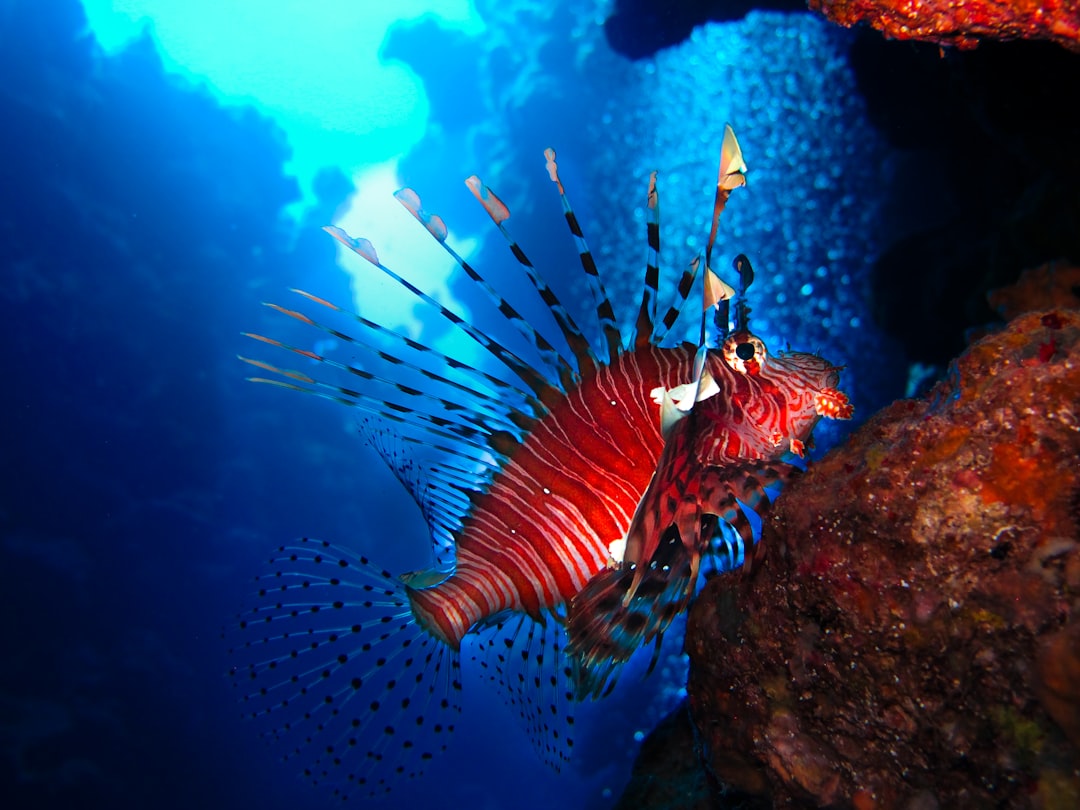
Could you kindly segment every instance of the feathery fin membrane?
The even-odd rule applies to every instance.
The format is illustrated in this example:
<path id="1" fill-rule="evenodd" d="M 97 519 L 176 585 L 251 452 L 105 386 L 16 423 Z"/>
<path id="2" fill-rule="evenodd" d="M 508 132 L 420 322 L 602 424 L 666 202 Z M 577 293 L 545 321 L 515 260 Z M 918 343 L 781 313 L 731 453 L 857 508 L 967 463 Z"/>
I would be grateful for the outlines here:
<path id="1" fill-rule="evenodd" d="M 460 709 L 460 675 L 457 655 L 421 631 L 412 620 L 402 583 L 363 557 L 331 544 L 306 538 L 291 546 L 282 546 L 270 561 L 268 572 L 256 578 L 256 606 L 237 617 L 238 639 L 230 651 L 240 663 L 233 669 L 235 685 L 243 694 L 244 714 L 262 726 L 264 736 L 286 747 L 285 762 L 294 762 L 314 782 L 328 785 L 337 796 L 379 796 L 388 790 L 395 776 L 418 776 L 436 751 L 444 749 Z"/>

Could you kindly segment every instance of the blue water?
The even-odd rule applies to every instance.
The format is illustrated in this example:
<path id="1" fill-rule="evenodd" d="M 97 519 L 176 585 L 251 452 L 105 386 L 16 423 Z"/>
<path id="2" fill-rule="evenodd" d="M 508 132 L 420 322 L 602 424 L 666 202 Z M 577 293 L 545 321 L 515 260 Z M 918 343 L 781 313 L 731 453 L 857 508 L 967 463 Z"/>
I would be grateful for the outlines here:
<path id="1" fill-rule="evenodd" d="M 328 538 L 370 555 L 394 572 L 426 565 L 426 529 L 407 494 L 355 437 L 353 415 L 322 401 L 247 384 L 235 355 L 251 349 L 241 332 L 277 330 L 261 300 L 282 300 L 294 285 L 347 304 L 354 294 L 332 241 L 318 230 L 343 210 L 354 183 L 341 166 L 293 177 L 288 133 L 265 113 L 220 97 L 164 70 L 153 40 L 144 37 L 110 56 L 95 43 L 76 0 L 0 1 L 0 344 L 4 361 L 0 454 L 0 591 L 4 656 L 0 672 L 0 791 L 3 807 L 319 807 L 330 803 L 284 767 L 241 719 L 222 635 L 251 589 L 250 580 L 271 548 L 300 535 Z M 751 14 L 746 20 L 697 31 L 690 41 L 646 62 L 630 63 L 606 50 L 600 27 L 603 3 L 550 14 L 525 3 L 478 3 L 488 28 L 482 36 L 444 29 L 431 20 L 392 31 L 381 57 L 406 61 L 423 82 L 431 103 L 427 130 L 400 158 L 400 175 L 436 204 L 481 267 L 514 267 L 460 181 L 476 170 L 512 205 L 514 231 L 555 285 L 576 292 L 577 263 L 539 154 L 552 143 L 598 260 L 625 312 L 644 265 L 643 203 L 647 171 L 659 167 L 667 283 L 701 246 L 707 227 L 719 134 L 726 119 L 735 124 L 751 167 L 750 184 L 725 213 L 725 256 L 745 251 L 755 262 L 754 328 L 775 346 L 817 350 L 847 367 L 845 383 L 862 415 L 903 390 L 905 371 L 864 311 L 866 274 L 878 248 L 876 190 L 886 152 L 866 123 L 843 56 L 847 36 L 806 15 Z M 496 694 L 465 671 L 464 714 L 454 748 L 421 780 L 394 793 L 390 806 L 532 807 L 606 807 L 621 792 L 639 737 L 677 701 L 684 670 L 674 641 L 659 674 L 640 686 L 635 678 L 583 721 L 584 750 L 578 769 L 558 776 L 544 769 Z M 390 317 L 435 340 L 435 328 L 407 309 Z M 369 315 L 382 306 L 368 294 Z"/>

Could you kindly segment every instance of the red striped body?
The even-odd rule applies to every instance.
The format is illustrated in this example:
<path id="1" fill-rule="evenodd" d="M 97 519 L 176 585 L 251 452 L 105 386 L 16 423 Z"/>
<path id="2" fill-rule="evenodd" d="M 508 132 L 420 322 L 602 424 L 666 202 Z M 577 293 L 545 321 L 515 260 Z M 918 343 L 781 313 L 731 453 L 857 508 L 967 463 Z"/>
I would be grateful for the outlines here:
<path id="1" fill-rule="evenodd" d="M 455 573 L 434 587 L 409 590 L 410 603 L 421 625 L 454 648 L 476 623 L 505 610 L 520 610 L 539 620 L 543 611 L 569 602 L 609 563 L 609 543 L 625 539 L 636 509 L 657 470 L 663 449 L 658 406 L 650 393 L 658 387 L 672 389 L 692 379 L 694 352 L 688 347 L 664 349 L 649 345 L 620 355 L 612 366 L 601 366 L 543 417 L 470 511 L 458 540 Z M 815 355 L 795 353 L 766 358 L 763 348 L 751 373 L 733 369 L 717 350 L 707 354 L 707 369 L 719 389 L 695 406 L 699 424 L 689 459 L 676 460 L 697 470 L 775 458 L 790 450 L 798 454 L 822 412 L 817 403 L 837 384 L 836 368 Z"/>
<path id="2" fill-rule="evenodd" d="M 663 446 L 658 408 L 649 395 L 658 385 L 669 389 L 691 378 L 694 351 L 686 347 L 663 348 L 649 346 L 620 355 L 613 365 L 599 367 L 537 424 L 484 495 L 478 498 L 458 540 L 455 571 L 447 580 L 429 589 L 408 591 L 420 624 L 455 648 L 473 624 L 506 609 L 522 610 L 537 619 L 543 610 L 568 602 L 608 561 L 608 544 L 625 536 L 636 506 L 654 473 Z"/>

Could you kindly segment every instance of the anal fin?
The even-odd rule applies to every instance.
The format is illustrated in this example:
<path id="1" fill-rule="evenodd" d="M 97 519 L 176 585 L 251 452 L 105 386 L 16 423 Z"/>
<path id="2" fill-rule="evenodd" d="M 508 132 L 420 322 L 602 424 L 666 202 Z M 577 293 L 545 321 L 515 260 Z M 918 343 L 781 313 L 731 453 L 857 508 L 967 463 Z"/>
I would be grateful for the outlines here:
<path id="1" fill-rule="evenodd" d="M 565 653 L 566 634 L 563 616 L 548 612 L 540 622 L 522 613 L 506 613 L 475 633 L 476 660 L 487 679 L 497 685 L 507 706 L 517 714 L 539 757 L 557 773 L 568 763 L 574 745 L 575 701 L 571 679 L 572 671 Z"/>

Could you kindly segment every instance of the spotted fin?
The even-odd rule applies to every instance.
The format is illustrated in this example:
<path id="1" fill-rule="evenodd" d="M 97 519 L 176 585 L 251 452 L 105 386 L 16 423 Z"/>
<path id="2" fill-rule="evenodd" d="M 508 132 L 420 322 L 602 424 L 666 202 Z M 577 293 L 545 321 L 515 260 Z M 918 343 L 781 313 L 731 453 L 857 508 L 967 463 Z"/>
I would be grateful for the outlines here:
<path id="1" fill-rule="evenodd" d="M 263 736 L 281 746 L 284 760 L 340 797 L 374 797 L 388 792 L 394 779 L 418 776 L 435 754 L 444 749 L 461 707 L 458 655 L 416 626 L 401 582 L 358 555 L 330 544 L 305 538 L 292 546 L 282 546 L 270 560 L 267 572 L 256 578 L 253 606 L 238 617 L 232 647 L 234 684 L 243 696 L 244 714 L 260 726 Z"/>
<path id="2" fill-rule="evenodd" d="M 506 614 L 495 618 L 477 631 L 475 644 L 477 653 L 475 658 L 486 678 L 498 687 L 507 706 L 517 714 L 539 757 L 557 772 L 568 763 L 574 746 L 575 700 L 570 663 L 564 652 L 566 634 L 562 617 L 549 612 L 538 622 L 523 614 Z"/>

